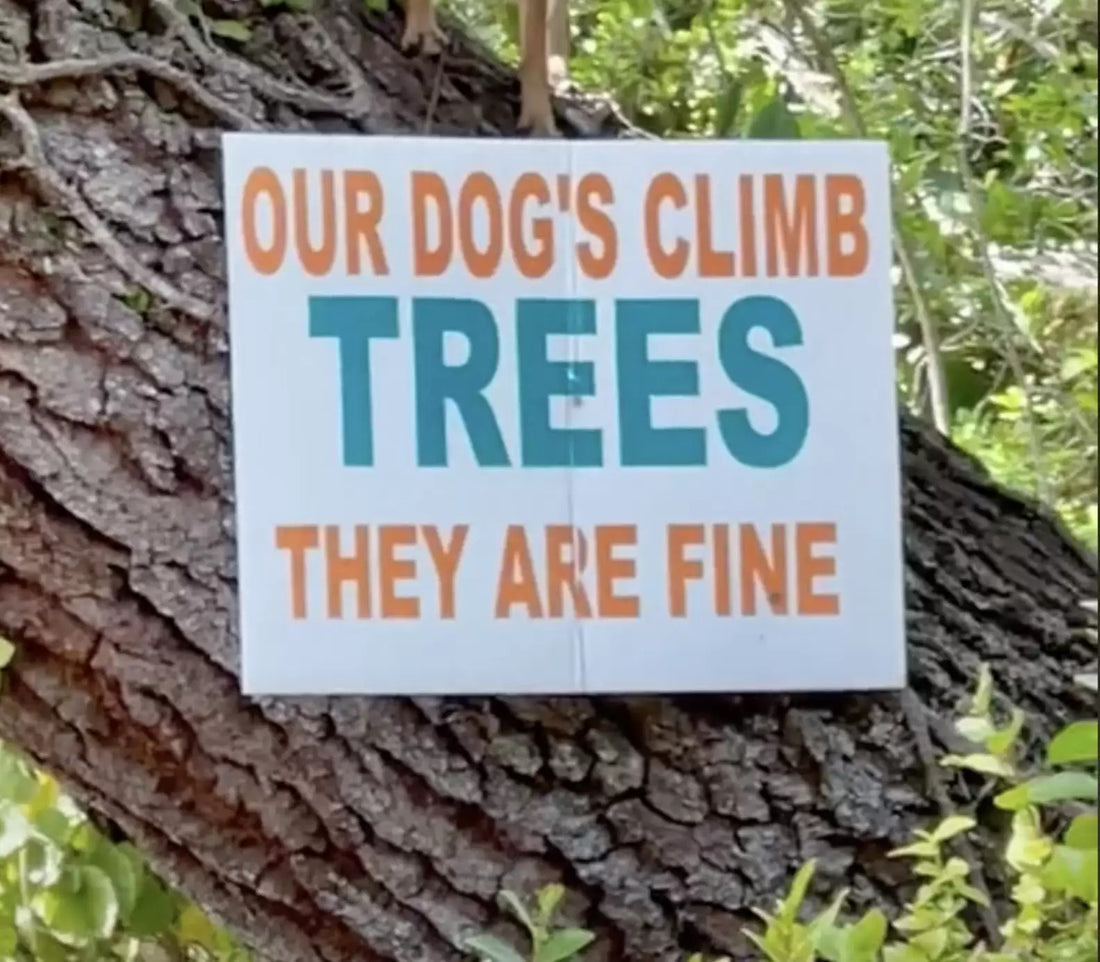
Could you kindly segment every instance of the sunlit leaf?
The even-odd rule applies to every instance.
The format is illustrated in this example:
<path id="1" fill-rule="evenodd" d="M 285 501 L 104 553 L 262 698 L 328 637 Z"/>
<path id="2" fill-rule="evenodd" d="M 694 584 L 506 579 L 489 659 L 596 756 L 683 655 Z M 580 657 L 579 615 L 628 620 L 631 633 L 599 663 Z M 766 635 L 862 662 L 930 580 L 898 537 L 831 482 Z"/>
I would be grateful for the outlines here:
<path id="1" fill-rule="evenodd" d="M 1096 777 L 1080 771 L 1067 771 L 1049 775 L 1039 776 L 996 796 L 994 800 L 996 805 L 1002 809 L 1013 810 L 1032 805 L 1039 805 L 1070 800 L 1097 800 L 1098 786 Z"/>
<path id="2" fill-rule="evenodd" d="M 67 870 L 60 883 L 41 893 L 36 900 L 36 908 L 42 919 L 56 932 L 67 935 L 105 939 L 113 933 L 118 920 L 118 901 L 110 880 L 104 872 L 92 866 L 81 866 Z"/>
<path id="3" fill-rule="evenodd" d="M 480 959 L 484 962 L 525 962 L 522 956 L 514 949 L 496 937 L 488 934 L 478 934 L 465 939 L 465 946 L 478 954 Z"/>
<path id="4" fill-rule="evenodd" d="M 594 941 L 594 934 L 586 930 L 575 928 L 569 928 L 556 931 L 539 947 L 535 955 L 535 962 L 560 962 L 571 958 Z"/>
<path id="5" fill-rule="evenodd" d="M 1047 751 L 1047 762 L 1052 765 L 1057 765 L 1091 761 L 1096 761 L 1098 753 L 1098 721 L 1092 720 L 1072 723 L 1057 733 L 1048 746 Z"/>
<path id="6" fill-rule="evenodd" d="M 747 132 L 747 137 L 751 139 L 778 139 L 793 140 L 801 138 L 797 119 L 790 111 L 781 94 L 776 94 L 752 119 Z"/>
<path id="7" fill-rule="evenodd" d="M 209 26 L 211 34 L 227 39 L 242 43 L 248 41 L 252 35 L 251 28 L 242 21 L 229 19 L 211 20 Z"/>

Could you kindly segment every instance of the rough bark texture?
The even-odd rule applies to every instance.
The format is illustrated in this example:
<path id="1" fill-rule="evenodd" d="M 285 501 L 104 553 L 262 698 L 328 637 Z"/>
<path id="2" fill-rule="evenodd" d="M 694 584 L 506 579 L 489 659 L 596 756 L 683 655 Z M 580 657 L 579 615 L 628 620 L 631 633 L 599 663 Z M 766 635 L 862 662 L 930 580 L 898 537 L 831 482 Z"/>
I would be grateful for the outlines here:
<path id="1" fill-rule="evenodd" d="M 441 72 L 399 54 L 395 14 L 363 14 L 348 0 L 316 1 L 317 17 L 268 11 L 243 50 L 216 49 L 165 0 L 0 0 L 0 630 L 20 648 L 0 702 L 0 734 L 22 746 L 149 852 L 157 866 L 274 960 L 458 960 L 457 941 L 473 926 L 499 925 L 493 893 L 560 878 L 573 892 L 567 911 L 600 932 L 600 959 L 671 960 L 688 947 L 743 953 L 747 909 L 776 895 L 802 859 L 818 857 L 822 887 L 845 881 L 857 900 L 898 901 L 898 865 L 883 857 L 910 829 L 968 790 L 958 779 L 929 785 L 928 730 L 937 738 L 984 658 L 1012 699 L 1052 723 L 1081 709 L 1068 679 L 1093 657 L 1081 601 L 1095 594 L 1096 566 L 1032 508 L 994 489 L 975 465 L 916 425 L 903 421 L 911 691 L 906 697 L 601 699 L 244 700 L 237 691 L 227 365 L 216 129 L 223 126 L 423 131 L 430 105 L 437 131 L 497 134 L 511 130 L 517 88 L 512 76 L 469 49 L 449 54 Z M 218 16 L 256 15 L 258 3 L 218 0 Z M 590 135 L 613 122 L 580 108 L 573 119 Z"/>

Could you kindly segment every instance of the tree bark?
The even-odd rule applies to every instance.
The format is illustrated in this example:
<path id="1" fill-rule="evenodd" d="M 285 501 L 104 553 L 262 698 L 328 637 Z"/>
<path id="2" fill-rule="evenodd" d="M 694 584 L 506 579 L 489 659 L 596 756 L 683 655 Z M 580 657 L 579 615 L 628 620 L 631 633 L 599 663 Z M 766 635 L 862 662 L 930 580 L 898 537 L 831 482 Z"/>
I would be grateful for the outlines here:
<path id="1" fill-rule="evenodd" d="M 311 16 L 240 0 L 207 3 L 217 17 L 248 17 L 254 34 L 242 47 L 214 45 L 167 0 L 0 0 L 0 628 L 19 648 L 0 701 L 0 730 L 147 851 L 155 866 L 275 962 L 457 961 L 461 937 L 477 926 L 501 925 L 493 894 L 561 879 L 571 891 L 566 914 L 600 934 L 596 958 L 670 962 L 690 948 L 744 955 L 748 908 L 769 903 L 805 858 L 819 859 L 817 891 L 848 884 L 856 904 L 899 902 L 899 865 L 884 854 L 943 807 L 967 800 L 965 781 L 937 771 L 930 754 L 984 659 L 1007 695 L 1048 726 L 1084 710 L 1070 677 L 1095 658 L 1084 601 L 1096 595 L 1096 563 L 1035 508 L 995 488 L 977 465 L 915 422 L 902 418 L 911 689 L 905 696 L 441 699 L 243 699 L 238 692 L 227 357 L 216 130 L 226 127 L 499 134 L 512 131 L 518 90 L 512 74 L 460 39 L 439 67 L 400 54 L 398 16 L 341 0 L 315 0 Z M 571 107 L 565 125 L 574 134 L 613 134 L 623 128 L 609 108 Z"/>

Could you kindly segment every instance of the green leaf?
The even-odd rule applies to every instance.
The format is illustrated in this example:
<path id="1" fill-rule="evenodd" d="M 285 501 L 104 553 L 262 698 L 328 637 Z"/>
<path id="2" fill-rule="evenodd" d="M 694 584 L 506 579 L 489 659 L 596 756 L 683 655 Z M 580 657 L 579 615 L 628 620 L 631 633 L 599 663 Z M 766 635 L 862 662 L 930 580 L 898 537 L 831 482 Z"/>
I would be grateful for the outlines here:
<path id="1" fill-rule="evenodd" d="M 60 883 L 40 894 L 36 900 L 36 907 L 42 920 L 59 934 L 88 938 L 106 939 L 112 935 L 118 922 L 118 900 L 110 880 L 104 872 L 92 866 L 81 866 L 67 870 Z"/>
<path id="2" fill-rule="evenodd" d="M 465 939 L 465 946 L 478 954 L 484 962 L 525 962 L 522 956 L 514 949 L 499 939 L 489 934 L 478 934 Z"/>
<path id="3" fill-rule="evenodd" d="M 1079 815 L 1073 819 L 1066 831 L 1063 838 L 1064 843 L 1070 847 L 1082 849 L 1098 849 L 1098 817 L 1096 812 Z"/>
<path id="4" fill-rule="evenodd" d="M 970 830 L 977 824 L 975 820 L 969 816 L 955 815 L 943 819 L 931 833 L 930 840 L 938 843 L 942 843 L 959 834 Z"/>
<path id="5" fill-rule="evenodd" d="M 537 897 L 539 923 L 544 927 L 549 926 L 560 903 L 565 894 L 565 887 L 559 883 L 551 883 L 542 887 L 539 891 Z"/>
<path id="6" fill-rule="evenodd" d="M 835 931 L 835 924 L 841 908 L 849 890 L 845 889 L 839 892 L 832 901 L 807 927 L 807 934 L 811 943 L 816 946 L 826 937 L 826 933 Z"/>
<path id="7" fill-rule="evenodd" d="M 790 111 L 783 96 L 777 93 L 753 118 L 747 133 L 749 139 L 778 139 L 795 140 L 801 137 L 797 119 Z"/>
<path id="8" fill-rule="evenodd" d="M 936 858 L 939 853 L 939 844 L 926 839 L 917 841 L 890 851 L 887 856 L 893 858 L 903 857 L 926 858 Z"/>
<path id="9" fill-rule="evenodd" d="M 242 21 L 228 19 L 212 20 L 209 26 L 212 34 L 227 39 L 242 43 L 246 42 L 251 38 L 252 32 L 249 26 Z"/>
<path id="10" fill-rule="evenodd" d="M 1086 850 L 1059 845 L 1053 848 L 1049 859 L 1043 868 L 1042 875 L 1043 882 L 1052 890 L 1064 891 L 1086 902 L 1096 903 L 1097 894 L 1098 853 L 1096 849 Z"/>
<path id="11" fill-rule="evenodd" d="M 963 756 L 953 755 L 946 755 L 941 760 L 941 765 L 947 767 L 956 767 L 971 770 L 979 773 L 993 775 L 1001 777 L 1011 777 L 1014 773 L 1013 767 L 1006 761 L 993 755 L 981 753 Z"/>
<path id="12" fill-rule="evenodd" d="M 51 808 L 42 812 L 34 821 L 34 827 L 42 835 L 58 846 L 66 846 L 72 837 L 75 829 L 73 821 L 56 808 Z"/>
<path id="13" fill-rule="evenodd" d="M 25 804 L 35 797 L 38 790 L 38 782 L 17 755 L 0 745 L 0 799 L 19 804 Z"/>
<path id="14" fill-rule="evenodd" d="M 929 962 L 928 956 L 924 952 L 913 946 L 909 945 L 894 945 L 883 948 L 883 958 L 884 962 Z"/>
<path id="15" fill-rule="evenodd" d="M 576 955 L 593 941 L 595 937 L 593 933 L 579 928 L 566 928 L 554 932 L 538 949 L 535 956 L 535 962 L 560 962 L 571 958 Z"/>
<path id="16" fill-rule="evenodd" d="M 128 921 L 136 906 L 141 882 L 142 865 L 138 859 L 120 846 L 114 846 L 104 838 L 87 859 L 88 863 L 104 872 L 110 880 L 118 899 L 120 916 L 124 921 Z"/>
<path id="17" fill-rule="evenodd" d="M 1040 776 L 996 796 L 994 802 L 998 807 L 1008 810 L 1018 810 L 1030 805 L 1038 805 L 1075 799 L 1097 801 L 1098 785 L 1096 776 L 1078 771 L 1067 771 L 1045 776 Z"/>
<path id="18" fill-rule="evenodd" d="M 910 943 L 925 953 L 928 958 L 934 960 L 939 958 L 944 953 L 948 943 L 948 932 L 942 926 L 911 936 Z"/>
<path id="19" fill-rule="evenodd" d="M 1078 762 L 1096 761 L 1098 754 L 1098 722 L 1094 720 L 1071 723 L 1057 733 L 1050 743 L 1047 750 L 1047 762 L 1052 765 L 1068 764 Z"/>
<path id="20" fill-rule="evenodd" d="M 513 916 L 525 926 L 534 937 L 536 930 L 536 926 L 521 899 L 512 891 L 506 889 L 499 892 L 498 897 L 499 902 L 510 911 Z"/>
<path id="21" fill-rule="evenodd" d="M 27 843 L 23 852 L 21 866 L 26 874 L 26 880 L 36 888 L 45 888 L 55 885 L 61 878 L 67 854 L 64 850 L 44 839 L 32 838 Z"/>
<path id="22" fill-rule="evenodd" d="M 9 801 L 0 802 L 0 858 L 6 858 L 22 848 L 31 836 L 31 825 L 19 806 Z"/>
<path id="23" fill-rule="evenodd" d="M 791 884 L 788 895 L 780 904 L 778 914 L 778 922 L 790 924 L 796 920 L 799 910 L 804 900 L 816 868 L 815 860 L 809 860 L 797 872 Z"/>
<path id="24" fill-rule="evenodd" d="M 15 955 L 18 945 L 18 934 L 14 926 L 3 920 L 0 924 L 0 957 L 10 957 Z"/>
<path id="25" fill-rule="evenodd" d="M 167 933 L 173 926 L 177 913 L 177 901 L 156 878 L 146 872 L 143 883 L 140 887 L 134 909 L 129 920 L 129 927 L 132 934 L 139 937 L 156 937 Z"/>
<path id="26" fill-rule="evenodd" d="M 991 707 L 993 687 L 992 675 L 988 664 L 982 663 L 979 670 L 979 679 L 972 703 L 972 714 L 979 716 L 987 716 Z"/>
<path id="27" fill-rule="evenodd" d="M 181 910 L 176 929 L 178 940 L 185 945 L 197 945 L 213 954 L 217 951 L 218 929 L 206 914 L 193 904 L 189 904 Z"/>
<path id="28" fill-rule="evenodd" d="M 1006 728 L 995 732 L 987 738 L 985 744 L 988 751 L 993 754 L 999 756 L 1008 751 L 1016 742 L 1025 721 L 1025 715 L 1020 709 L 1014 709 L 1011 722 Z"/>
<path id="29" fill-rule="evenodd" d="M 15 654 L 16 649 L 13 643 L 3 636 L 0 636 L 0 669 L 6 668 L 10 663 Z"/>
<path id="30" fill-rule="evenodd" d="M 719 138 L 729 137 L 734 128 L 740 109 L 744 86 L 738 79 L 731 79 L 717 101 L 714 124 L 714 137 Z"/>
<path id="31" fill-rule="evenodd" d="M 878 908 L 873 908 L 849 929 L 847 942 L 848 958 L 852 962 L 872 962 L 887 937 L 887 919 Z"/>
<path id="32" fill-rule="evenodd" d="M 60 793 L 59 787 L 55 779 L 39 771 L 35 776 L 37 786 L 34 796 L 26 804 L 25 814 L 32 821 L 41 813 L 56 806 Z"/>
<path id="33" fill-rule="evenodd" d="M 978 745 L 984 745 L 987 739 L 996 733 L 996 728 L 988 719 L 975 716 L 968 716 L 960 719 L 955 723 L 955 729 L 967 740 Z"/>

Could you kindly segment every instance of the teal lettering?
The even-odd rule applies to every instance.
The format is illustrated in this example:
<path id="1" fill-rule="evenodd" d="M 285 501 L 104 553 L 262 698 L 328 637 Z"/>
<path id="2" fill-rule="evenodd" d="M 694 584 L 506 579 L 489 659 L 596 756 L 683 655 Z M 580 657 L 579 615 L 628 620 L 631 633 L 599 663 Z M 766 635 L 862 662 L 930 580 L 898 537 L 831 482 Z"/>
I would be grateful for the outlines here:
<path id="1" fill-rule="evenodd" d="M 499 337 L 493 314 L 483 303 L 474 300 L 450 298 L 414 298 L 412 302 L 418 462 L 420 466 L 446 467 L 448 463 L 446 431 L 446 402 L 449 398 L 456 407 L 464 425 L 477 461 L 481 467 L 508 466 L 510 462 L 497 420 L 484 393 L 496 372 L 499 360 Z M 469 344 L 469 357 L 462 365 L 445 365 L 444 360 L 444 340 L 447 333 L 461 334 Z"/>
<path id="2" fill-rule="evenodd" d="M 370 367 L 370 342 L 372 338 L 396 338 L 398 334 L 397 299 L 393 297 L 313 296 L 308 299 L 310 337 L 332 337 L 338 339 L 342 413 L 343 459 L 346 466 L 368 467 L 373 465 L 372 407 Z"/>
<path id="3" fill-rule="evenodd" d="M 751 467 L 771 468 L 780 467 L 790 462 L 802 448 L 808 432 L 809 404 L 804 384 L 796 372 L 782 361 L 756 351 L 748 343 L 749 334 L 755 328 L 762 328 L 770 334 L 773 344 L 779 348 L 802 345 L 802 333 L 798 319 L 786 302 L 771 296 L 755 296 L 744 298 L 732 304 L 723 317 L 719 331 L 719 355 L 722 366 L 730 381 L 744 390 L 772 404 L 777 412 L 777 427 L 769 434 L 761 434 L 753 428 L 746 410 L 741 408 L 718 411 L 717 417 L 720 434 L 731 455 L 740 462 Z"/>
<path id="4" fill-rule="evenodd" d="M 652 334 L 698 334 L 700 330 L 699 302 L 687 299 L 653 300 L 640 299 L 616 301 L 616 341 L 620 450 L 621 464 L 625 466 L 697 466 L 706 464 L 706 434 L 703 428 L 653 428 L 649 399 L 655 396 L 694 396 L 699 394 L 698 366 L 694 361 L 650 360 L 647 351 L 647 338 Z"/>
<path id="5" fill-rule="evenodd" d="M 547 359 L 547 336 L 551 334 L 594 334 L 596 329 L 595 303 L 590 300 L 560 300 L 526 299 L 517 301 L 517 345 L 519 408 L 522 449 L 522 462 L 525 467 L 552 467 L 563 466 L 594 467 L 602 465 L 602 438 L 599 429 L 562 429 L 550 427 L 549 402 L 551 396 L 592 396 L 595 392 L 595 376 L 593 363 L 576 361 L 558 362 Z"/>

